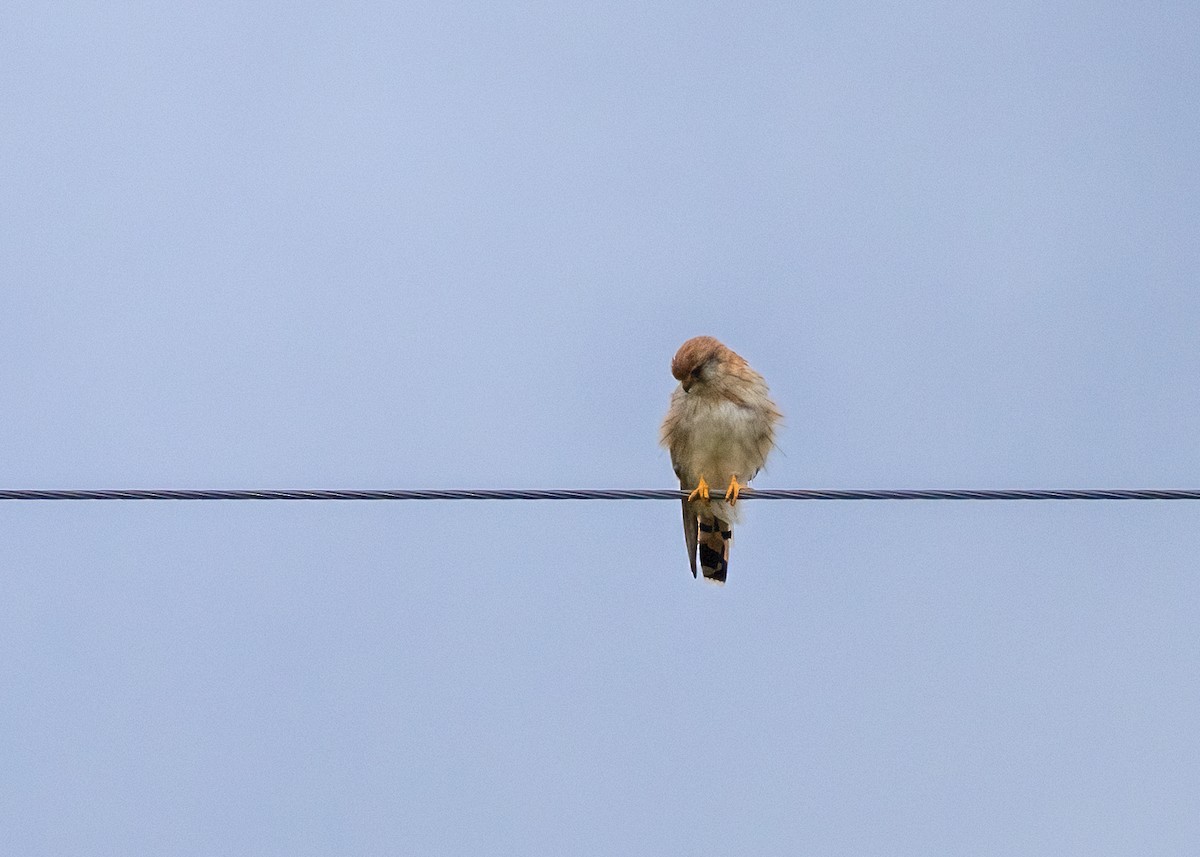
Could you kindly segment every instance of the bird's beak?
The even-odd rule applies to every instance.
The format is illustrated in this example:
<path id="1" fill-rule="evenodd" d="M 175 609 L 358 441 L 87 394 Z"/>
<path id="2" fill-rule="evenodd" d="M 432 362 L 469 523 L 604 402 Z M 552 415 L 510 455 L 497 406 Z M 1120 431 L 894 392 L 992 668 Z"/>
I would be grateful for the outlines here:
<path id="1" fill-rule="evenodd" d="M 687 393 L 694 382 L 694 378 L 688 377 L 681 381 L 681 385 L 684 391 Z"/>

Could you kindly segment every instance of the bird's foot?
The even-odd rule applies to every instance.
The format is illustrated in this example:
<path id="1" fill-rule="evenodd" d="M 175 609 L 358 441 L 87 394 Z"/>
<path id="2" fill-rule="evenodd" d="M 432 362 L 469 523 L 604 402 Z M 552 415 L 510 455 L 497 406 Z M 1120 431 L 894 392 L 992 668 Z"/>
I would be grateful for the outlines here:
<path id="1" fill-rule="evenodd" d="M 702 475 L 699 479 L 697 487 L 690 493 L 687 499 L 691 502 L 699 498 L 704 501 L 710 500 L 709 487 Z"/>
<path id="2" fill-rule="evenodd" d="M 732 476 L 727 490 L 725 494 L 725 499 L 731 506 L 735 504 L 740 495 L 742 486 L 737 481 L 736 475 Z"/>

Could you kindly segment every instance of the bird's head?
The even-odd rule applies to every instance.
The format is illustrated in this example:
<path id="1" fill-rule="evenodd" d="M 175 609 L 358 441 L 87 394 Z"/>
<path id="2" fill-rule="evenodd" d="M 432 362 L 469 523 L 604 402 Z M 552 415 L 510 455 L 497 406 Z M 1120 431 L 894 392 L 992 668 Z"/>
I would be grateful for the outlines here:
<path id="1" fill-rule="evenodd" d="M 671 367 L 672 374 L 681 384 L 685 391 L 689 391 L 694 384 L 706 382 L 717 369 L 717 364 L 728 349 L 712 336 L 699 336 L 688 340 L 679 349 L 674 357 Z"/>

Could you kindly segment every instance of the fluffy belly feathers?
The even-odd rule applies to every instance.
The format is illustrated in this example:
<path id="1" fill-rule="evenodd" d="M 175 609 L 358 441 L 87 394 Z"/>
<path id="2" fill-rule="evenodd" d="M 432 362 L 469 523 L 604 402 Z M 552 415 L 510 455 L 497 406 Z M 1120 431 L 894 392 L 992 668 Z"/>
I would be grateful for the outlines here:
<path id="1" fill-rule="evenodd" d="M 701 399 L 688 402 L 687 414 L 680 426 L 684 448 L 680 463 L 693 482 L 701 476 L 714 486 L 725 486 L 735 474 L 741 481 L 748 481 L 761 469 L 770 446 L 770 426 L 753 410 L 723 399 L 715 401 Z"/>

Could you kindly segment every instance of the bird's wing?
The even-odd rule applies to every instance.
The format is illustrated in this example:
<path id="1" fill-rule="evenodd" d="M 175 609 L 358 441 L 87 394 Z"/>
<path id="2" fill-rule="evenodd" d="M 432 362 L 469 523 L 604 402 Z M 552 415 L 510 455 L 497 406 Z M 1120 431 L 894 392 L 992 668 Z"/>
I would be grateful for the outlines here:
<path id="1" fill-rule="evenodd" d="M 681 502 L 685 542 L 692 574 L 695 579 L 697 575 L 698 527 L 698 519 L 696 513 L 690 509 L 688 501 L 684 498 Z"/>

